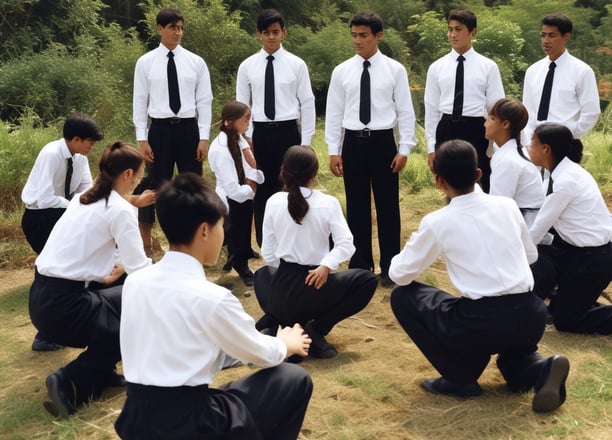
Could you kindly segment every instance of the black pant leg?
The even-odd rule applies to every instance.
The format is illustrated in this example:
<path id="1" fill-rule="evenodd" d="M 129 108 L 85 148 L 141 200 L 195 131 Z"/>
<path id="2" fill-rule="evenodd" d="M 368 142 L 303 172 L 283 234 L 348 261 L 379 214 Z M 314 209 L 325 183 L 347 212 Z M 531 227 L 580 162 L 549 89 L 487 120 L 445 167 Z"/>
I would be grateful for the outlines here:
<path id="1" fill-rule="evenodd" d="M 54 226 L 65 211 L 65 208 L 50 208 L 37 210 L 26 209 L 22 217 L 21 225 L 26 239 L 36 254 L 40 254 Z"/>

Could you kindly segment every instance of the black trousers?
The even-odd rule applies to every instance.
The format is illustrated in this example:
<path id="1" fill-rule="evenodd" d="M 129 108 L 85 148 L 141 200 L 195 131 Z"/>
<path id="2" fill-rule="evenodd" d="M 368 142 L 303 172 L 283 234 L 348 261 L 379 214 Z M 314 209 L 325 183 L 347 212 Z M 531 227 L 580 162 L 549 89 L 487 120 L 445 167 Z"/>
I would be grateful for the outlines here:
<path id="1" fill-rule="evenodd" d="M 372 272 L 362 269 L 351 269 L 330 273 L 326 283 L 318 290 L 304 283 L 309 270 L 314 267 L 300 265 L 293 263 L 282 262 L 277 270 L 267 265 L 256 271 L 254 279 L 254 289 L 259 302 L 264 312 L 274 316 L 282 326 L 290 326 L 296 323 L 305 324 L 312 320 L 312 325 L 324 335 L 330 332 L 335 325 L 344 319 L 357 313 L 367 306 L 377 287 L 378 281 Z"/>
<path id="2" fill-rule="evenodd" d="M 154 162 L 147 165 L 147 179 L 145 180 L 146 188 L 141 181 L 137 194 L 147 189 L 157 190 L 164 181 L 171 180 L 174 174 L 175 166 L 179 173 L 186 172 L 193 172 L 202 176 L 202 162 L 196 161 L 197 147 L 200 139 L 198 126 L 196 117 L 186 119 L 179 119 L 180 123 L 164 120 L 152 119 L 148 134 L 148 140 L 154 155 Z M 155 218 L 154 205 L 139 209 L 139 220 L 143 223 L 153 224 Z"/>
<path id="3" fill-rule="evenodd" d="M 478 156 L 478 166 L 482 171 L 482 175 L 480 184 L 484 192 L 488 193 L 490 188 L 490 177 L 491 171 L 490 162 L 490 158 L 486 155 L 486 151 L 489 145 L 489 141 L 485 137 L 484 118 L 480 117 L 462 117 L 459 119 L 452 119 L 452 115 L 444 115 L 437 126 L 436 135 L 436 149 L 445 141 L 453 139 L 461 139 L 470 142 L 476 149 Z"/>
<path id="4" fill-rule="evenodd" d="M 191 387 L 187 386 L 167 388 L 128 383 L 127 396 L 122 412 L 114 425 L 121 439 L 138 440 L 190 440 L 194 439 L 255 440 L 261 439 L 278 440 L 294 440 L 298 437 L 312 392 L 313 384 L 307 372 L 294 364 L 284 363 L 275 367 L 261 370 L 249 376 L 229 383 L 218 389 L 210 389 L 206 386 Z"/>
<path id="5" fill-rule="evenodd" d="M 400 252 L 400 236 L 399 181 L 398 174 L 391 171 L 390 166 L 397 152 L 397 148 L 392 130 L 371 131 L 370 136 L 364 137 L 356 136 L 345 130 L 342 153 L 347 213 L 347 221 L 353 235 L 356 251 L 350 261 L 349 267 L 374 270 L 374 264 L 372 246 L 372 216 L 371 195 L 373 192 L 378 228 L 378 241 L 380 252 L 380 268 L 383 275 L 387 274 L 391 259 Z"/>
<path id="6" fill-rule="evenodd" d="M 542 298 L 547 297 L 556 285 L 558 291 L 551 297 L 549 310 L 552 315 L 555 326 L 558 330 L 579 333 L 589 333 L 612 334 L 612 305 L 604 305 L 597 301 L 603 291 L 609 284 L 612 279 L 612 243 L 603 246 L 582 248 L 571 246 L 556 236 L 551 246 L 539 245 L 538 250 L 539 258 L 532 266 L 535 283 L 535 293 Z"/>
<path id="7" fill-rule="evenodd" d="M 26 208 L 22 217 L 21 225 L 26 239 L 36 254 L 40 254 L 54 226 L 65 211 L 65 208 L 30 209 Z"/>
<path id="8" fill-rule="evenodd" d="M 74 383 L 76 390 L 76 402 L 78 406 L 90 399 L 99 397 L 108 380 L 115 373 L 115 365 L 121 359 L 119 343 L 119 328 L 121 309 L 121 285 L 101 290 L 92 290 L 85 287 L 84 282 L 48 277 L 36 272 L 29 296 L 29 311 L 32 323 L 43 334 L 51 340 L 61 345 L 86 349 L 74 360 L 62 368 L 66 378 Z"/>
<path id="9" fill-rule="evenodd" d="M 512 391 L 525 391 L 533 387 L 544 367 L 545 360 L 537 351 L 537 345 L 543 334 L 547 318 L 547 310 L 542 300 L 531 292 L 474 300 L 456 297 L 439 289 L 416 282 L 395 288 L 391 296 L 391 307 L 399 322 L 420 350 L 442 376 L 451 381 L 466 384 L 477 380 L 485 369 L 492 354 L 499 353 L 497 364 Z"/>
<path id="10" fill-rule="evenodd" d="M 296 120 L 276 122 L 253 122 L 253 149 L 258 168 L 264 173 L 265 181 L 259 185 L 254 200 L 254 219 L 257 244 L 261 247 L 262 241 L 262 229 L 265 206 L 269 197 L 283 188 L 279 178 L 280 170 L 285 153 L 292 146 L 300 144 L 300 134 Z"/>
<path id="11" fill-rule="evenodd" d="M 228 248 L 228 252 L 231 257 L 234 264 L 243 266 L 247 264 L 248 260 L 252 253 L 251 242 L 251 238 L 253 211 L 253 201 L 249 200 L 242 203 L 237 202 L 228 198 L 229 212 L 229 223 L 226 236 L 226 243 Z"/>

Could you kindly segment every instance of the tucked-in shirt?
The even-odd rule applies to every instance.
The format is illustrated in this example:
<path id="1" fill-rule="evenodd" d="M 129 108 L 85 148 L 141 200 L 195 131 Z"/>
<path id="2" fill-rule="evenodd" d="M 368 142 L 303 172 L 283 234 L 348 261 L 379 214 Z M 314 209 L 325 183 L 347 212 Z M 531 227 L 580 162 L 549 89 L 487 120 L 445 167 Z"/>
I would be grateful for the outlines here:
<path id="1" fill-rule="evenodd" d="M 472 48 L 464 54 L 464 91 L 462 116 L 473 117 L 486 117 L 490 109 L 497 100 L 505 97 L 503 86 L 499 69 L 496 63 L 480 54 Z M 430 65 L 427 74 L 424 98 L 425 106 L 425 127 L 428 152 L 434 152 L 436 140 L 436 128 L 443 114 L 452 114 L 454 101 L 457 58 L 460 54 L 453 49 L 450 53 L 440 58 Z"/>
<path id="2" fill-rule="evenodd" d="M 228 140 L 226 132 L 220 132 L 211 145 L 208 154 L 209 165 L 215 175 L 216 181 L 216 193 L 225 201 L 227 197 L 239 203 L 254 199 L 255 195 L 251 187 L 247 184 L 240 184 L 235 164 L 227 144 Z M 242 135 L 239 140 L 239 145 L 241 152 L 241 160 L 245 175 L 245 178 L 252 180 L 259 184 L 264 183 L 264 176 L 262 171 L 253 168 L 245 161 L 243 150 L 250 147 Z"/>
<path id="3" fill-rule="evenodd" d="M 120 330 L 120 340 L 123 371 L 127 382 L 164 387 L 195 386 L 211 383 L 215 375 L 222 367 L 227 354 L 246 363 L 252 363 L 261 367 L 270 367 L 280 364 L 287 355 L 286 346 L 277 338 L 261 334 L 255 329 L 254 320 L 244 311 L 240 302 L 230 291 L 207 280 L 202 265 L 192 256 L 179 252 L 170 251 L 157 263 L 127 277 L 122 294 L 122 316 Z"/>
<path id="4" fill-rule="evenodd" d="M 595 75 L 593 71 L 587 64 L 571 55 L 566 51 L 559 58 L 554 61 L 556 65 L 551 93 L 550 105 L 547 121 L 559 123 L 570 129 L 576 139 L 584 136 L 596 123 L 601 110 L 598 89 Z M 550 59 L 546 57 L 530 66 L 525 73 L 523 92 L 523 102 L 529 113 L 529 120 L 523 132 L 523 142 L 526 146 L 530 143 L 535 127 L 545 121 L 537 121 L 537 115 L 545 79 L 549 69 Z"/>
<path id="5" fill-rule="evenodd" d="M 42 148 L 38 155 L 21 194 L 22 200 L 28 209 L 66 208 L 70 201 L 65 198 L 65 188 L 66 174 L 68 165 L 67 161 L 71 156 L 71 154 L 64 138 L 49 143 Z M 70 186 L 70 194 L 84 191 L 92 186 L 92 178 L 87 157 L 76 152 L 73 156 L 73 171 Z"/>
<path id="6" fill-rule="evenodd" d="M 543 204 L 533 224 L 530 228 L 530 235 L 535 243 L 539 243 L 552 226 L 565 242 L 578 247 L 587 247 L 600 246 L 612 241 L 612 218 L 594 178 L 582 167 L 566 157 L 560 161 L 551 173 L 553 181 L 553 192 L 547 195 Z"/>
<path id="7" fill-rule="evenodd" d="M 273 55 L 275 102 L 275 121 L 300 120 L 301 127 L 302 145 L 310 145 L 315 131 L 315 122 L 316 118 L 315 105 L 307 64 L 300 58 L 291 53 L 286 51 L 281 46 Z M 268 53 L 262 49 L 257 53 L 244 60 L 239 67 L 236 80 L 236 100 L 252 106 L 252 120 L 259 122 L 267 122 L 271 120 L 264 114 L 265 75 Z M 252 126 L 247 132 L 248 137 L 252 132 Z"/>
<path id="8" fill-rule="evenodd" d="M 355 251 L 352 235 L 337 199 L 320 191 L 302 187 L 300 189 L 307 201 L 309 209 L 302 221 L 302 225 L 297 224 L 288 212 L 288 192 L 277 192 L 269 198 L 266 205 L 263 223 L 262 255 L 267 265 L 278 267 L 281 259 L 288 262 L 314 266 L 323 265 L 335 271 L 341 263 L 349 259 Z M 333 247 L 330 251 L 330 233 L 333 241 Z"/>
<path id="9" fill-rule="evenodd" d="M 345 61 L 334 68 L 328 90 L 325 123 L 325 138 L 329 155 L 341 155 L 343 129 L 354 130 L 361 130 L 365 128 L 372 130 L 383 130 L 398 127 L 399 139 L 399 154 L 407 156 L 416 144 L 415 126 L 416 120 L 409 85 L 408 75 L 404 66 L 378 51 L 368 59 L 370 63 L 369 72 L 371 80 L 371 120 L 366 126 L 359 120 L 360 92 L 361 77 L 365 59 L 357 55 Z"/>
<path id="10" fill-rule="evenodd" d="M 491 160 L 490 194 L 495 195 L 500 195 L 512 198 L 520 208 L 540 208 L 544 202 L 545 192 L 542 183 L 542 177 L 540 172 L 534 164 L 520 155 L 517 149 L 517 143 L 515 139 L 510 140 L 497 149 Z"/>
<path id="11" fill-rule="evenodd" d="M 152 118 L 164 119 L 173 117 L 184 118 L 198 117 L 198 123 L 200 139 L 209 140 L 211 117 L 211 108 L 213 98 L 209 71 L 204 59 L 178 45 L 173 51 L 177 72 L 181 106 L 178 114 L 174 114 L 169 105 L 168 81 L 167 77 L 168 49 L 160 43 L 159 47 L 141 56 L 136 63 L 134 78 L 133 109 L 133 121 L 136 128 L 136 136 L 138 141 L 147 140 L 148 128 L 148 116 Z"/>
<path id="12" fill-rule="evenodd" d="M 427 215 L 423 218 L 417 231 L 413 233 L 402 251 L 392 259 L 389 271 L 390 278 L 399 285 L 409 285 L 419 274 L 439 257 L 444 257 L 451 281 L 462 296 L 473 299 L 528 292 L 533 288 L 533 278 L 529 265 L 537 259 L 537 249 L 531 240 L 525 223 L 514 201 L 505 197 L 491 195 L 480 192 L 473 192 L 452 198 L 448 205 Z"/>
<path id="13" fill-rule="evenodd" d="M 71 201 L 66 211 L 55 225 L 42 251 L 36 260 L 36 266 L 39 273 L 47 276 L 79 281 L 96 281 L 101 282 L 104 277 L 110 274 L 116 261 L 117 256 L 128 274 L 151 264 L 151 260 L 146 257 L 142 240 L 138 226 L 137 209 L 123 197 L 113 190 L 107 202 L 104 198 L 86 206 L 80 203 L 78 193 Z"/>

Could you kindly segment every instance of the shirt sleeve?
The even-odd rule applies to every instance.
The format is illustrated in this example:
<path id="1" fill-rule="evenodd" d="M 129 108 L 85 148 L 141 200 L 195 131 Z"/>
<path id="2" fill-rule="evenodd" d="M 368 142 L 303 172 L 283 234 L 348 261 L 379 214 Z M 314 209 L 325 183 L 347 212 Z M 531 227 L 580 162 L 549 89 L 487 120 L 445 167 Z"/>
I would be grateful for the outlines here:
<path id="1" fill-rule="evenodd" d="M 555 191 L 546 196 L 545 200 L 529 230 L 530 235 L 533 243 L 538 244 L 542 240 L 549 230 L 554 224 L 570 202 L 574 196 L 569 191 L 555 188 Z"/>
<path id="2" fill-rule="evenodd" d="M 121 262 L 123 264 L 125 271 L 129 274 L 135 271 L 151 264 L 151 260 L 146 255 L 144 251 L 144 247 L 138 227 L 137 218 L 135 212 L 131 212 L 125 207 L 117 207 L 115 213 L 111 213 L 110 228 L 111 234 L 114 239 L 118 249 Z"/>
<path id="3" fill-rule="evenodd" d="M 249 185 L 239 185 L 237 173 L 233 159 L 229 153 L 227 154 L 219 155 L 215 169 L 215 174 L 219 176 L 217 178 L 221 183 L 221 187 L 227 196 L 229 198 L 239 203 L 254 199 L 254 193 L 252 189 Z M 243 167 L 245 163 L 243 159 Z M 246 175 L 246 167 L 245 169 L 245 177 Z"/>
<path id="4" fill-rule="evenodd" d="M 236 83 L 236 100 L 243 103 L 249 105 L 252 109 L 251 88 L 249 82 L 248 74 L 247 70 L 246 61 L 245 59 L 239 66 L 237 74 Z M 245 134 L 245 136 L 251 137 L 253 130 L 252 115 L 251 111 L 251 122 L 247 131 Z"/>
<path id="5" fill-rule="evenodd" d="M 302 145 L 310 145 L 315 131 L 316 116 L 314 95 L 312 89 L 307 65 L 302 61 L 300 61 L 297 74 L 298 87 L 297 91 L 298 99 L 300 104 L 301 142 Z"/>
<path id="6" fill-rule="evenodd" d="M 505 96 L 503 85 L 500 72 L 498 66 L 493 61 L 491 68 L 488 73 L 486 95 L 486 110 L 488 114 L 488 112 L 498 100 L 504 98 Z"/>
<path id="7" fill-rule="evenodd" d="M 85 156 L 85 160 L 83 164 L 83 168 L 81 176 L 80 181 L 74 193 L 81 193 L 85 191 L 93 186 L 93 182 L 91 172 L 87 158 Z"/>
<path id="8" fill-rule="evenodd" d="M 279 259 L 275 255 L 275 251 L 278 245 L 277 239 L 274 231 L 273 210 L 268 208 L 270 200 L 269 198 L 266 205 L 262 228 L 262 244 L 261 248 L 262 256 L 267 265 L 274 267 L 278 267 L 280 263 Z"/>
<path id="9" fill-rule="evenodd" d="M 397 71 L 395 87 L 393 98 L 396 106 L 397 120 L 399 135 L 398 150 L 400 155 L 408 156 L 411 150 L 416 144 L 416 133 L 415 135 L 416 119 L 410 89 L 408 75 L 405 68 L 402 65 Z"/>
<path id="10" fill-rule="evenodd" d="M 491 161 L 491 166 L 490 189 L 489 193 L 493 195 L 499 195 L 514 198 L 518 184 L 518 180 L 520 175 L 520 168 L 516 166 L 511 160 L 495 160 L 495 155 Z"/>
<path id="11" fill-rule="evenodd" d="M 196 86 L 195 95 L 200 140 L 208 140 L 210 135 L 210 129 L 212 113 L 212 105 L 213 97 L 211 85 L 210 74 L 206 64 L 202 59 L 202 64 L 200 68 Z"/>
<path id="12" fill-rule="evenodd" d="M 429 154 L 435 152 L 436 132 L 437 126 L 441 118 L 441 113 L 439 109 L 441 92 L 436 77 L 437 75 L 435 65 L 431 65 L 428 70 L 426 81 L 424 97 L 425 111 L 425 130 L 427 142 L 427 150 Z"/>
<path id="13" fill-rule="evenodd" d="M 334 245 L 330 251 L 322 260 L 319 264 L 325 266 L 335 271 L 341 263 L 349 259 L 355 253 L 355 247 L 353 243 L 353 236 L 349 228 L 339 203 L 335 198 L 330 212 L 330 216 L 329 220 L 331 233 Z"/>
<path id="14" fill-rule="evenodd" d="M 327 98 L 325 124 L 325 140 L 327 144 L 329 155 L 341 155 L 342 125 L 345 103 L 345 94 L 339 74 L 337 66 L 332 73 Z"/>
<path id="15" fill-rule="evenodd" d="M 133 105 L 133 122 L 136 129 L 136 137 L 137 141 L 143 141 L 147 140 L 148 130 L 148 100 L 149 96 L 148 83 L 146 79 L 146 72 L 143 58 L 140 58 L 136 63 L 134 76 Z"/>
<path id="16" fill-rule="evenodd" d="M 63 173 L 65 175 L 66 164 L 64 159 L 60 159 L 59 155 L 49 154 L 43 154 L 38 157 L 32 172 L 36 174 L 36 188 L 34 200 L 39 209 L 54 208 L 67 208 L 70 202 L 65 197 L 56 195 L 54 185 L 54 177 L 58 170 L 64 170 Z"/>
<path id="17" fill-rule="evenodd" d="M 574 137 L 580 138 L 586 134 L 597 122 L 600 112 L 600 103 L 597 82 L 593 70 L 589 68 L 584 70 L 582 77 L 577 83 L 577 88 L 576 92 L 580 107 L 580 117 L 574 133 Z"/>
<path id="18" fill-rule="evenodd" d="M 389 270 L 389 276 L 397 285 L 407 285 L 414 281 L 423 270 L 431 265 L 442 252 L 442 248 L 426 218 L 422 221 L 418 230 L 413 233 L 403 249 L 400 253 L 392 258 Z"/>

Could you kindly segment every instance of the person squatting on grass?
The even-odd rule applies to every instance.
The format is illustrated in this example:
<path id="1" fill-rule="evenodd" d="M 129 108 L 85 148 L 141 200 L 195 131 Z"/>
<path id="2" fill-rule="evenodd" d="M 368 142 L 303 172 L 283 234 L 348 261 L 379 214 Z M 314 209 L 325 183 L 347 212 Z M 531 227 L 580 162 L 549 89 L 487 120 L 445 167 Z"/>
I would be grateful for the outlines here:
<path id="1" fill-rule="evenodd" d="M 224 219 L 227 209 L 223 201 L 201 177 L 192 173 L 182 173 L 162 186 L 157 197 L 157 210 L 159 223 L 169 243 L 169 250 L 159 262 L 128 276 L 123 290 L 120 339 L 124 373 L 127 381 L 127 399 L 114 427 L 122 439 L 191 439 L 200 438 L 294 440 L 298 437 L 312 391 L 312 382 L 307 372 L 300 367 L 283 361 L 288 355 L 307 355 L 311 340 L 299 324 L 278 329 L 276 338 L 256 331 L 253 319 L 244 311 L 240 302 L 230 291 L 207 280 L 203 265 L 215 265 L 224 239 Z M 227 356 L 263 367 L 255 373 L 216 388 L 209 387 L 215 375 L 223 366 Z"/>
<path id="2" fill-rule="evenodd" d="M 29 310 L 31 321 L 38 330 L 61 345 L 85 349 L 77 358 L 47 377 L 46 382 L 49 398 L 44 407 L 53 415 L 64 418 L 75 412 L 80 405 L 100 396 L 105 387 L 126 385 L 123 378 L 115 373 L 116 363 L 120 360 L 119 337 L 119 324 L 121 312 L 121 295 L 123 276 L 151 264 L 151 260 L 146 257 L 138 228 L 136 208 L 124 197 L 133 191 L 142 177 L 144 170 L 144 159 L 138 150 L 122 142 L 115 142 L 105 147 L 100 160 L 100 172 L 91 188 L 72 199 L 65 212 L 55 225 L 45 246 L 35 262 L 35 275 L 29 296 Z"/>
<path id="3" fill-rule="evenodd" d="M 563 125 L 547 122 L 535 128 L 529 152 L 534 163 L 548 171 L 545 185 L 549 190 L 544 202 L 529 231 L 533 241 L 538 244 L 539 259 L 532 267 L 535 283 L 534 292 L 542 298 L 550 297 L 549 309 L 557 330 L 580 333 L 612 334 L 612 305 L 601 304 L 597 300 L 612 279 L 612 218 L 595 180 L 579 163 L 582 157 L 583 145 L 579 139 L 574 138 L 570 130 Z M 553 227 L 553 244 L 544 238 Z"/>
<path id="4" fill-rule="evenodd" d="M 391 307 L 400 324 L 442 377 L 435 379 L 426 379 L 422 386 L 431 393 L 463 397 L 478 397 L 482 391 L 477 381 L 487 365 L 492 354 L 498 353 L 497 364 L 511 392 L 525 392 L 535 387 L 532 405 L 534 412 L 550 412 L 564 403 L 566 396 L 565 383 L 569 370 L 569 359 L 560 355 L 545 358 L 537 352 L 537 345 L 543 335 L 548 315 L 544 302 L 532 292 L 533 280 L 529 264 L 537 259 L 537 250 L 530 237 L 525 223 L 514 201 L 506 197 L 489 195 L 473 189 L 482 172 L 477 166 L 477 153 L 472 145 L 462 140 L 451 140 L 442 144 L 437 151 L 433 163 L 436 185 L 450 200 L 448 205 L 425 216 L 401 252 L 392 259 L 389 275 L 398 285 L 391 294 Z M 457 297 L 437 288 L 415 281 L 416 277 L 439 257 L 444 257 L 450 278 L 461 296 Z"/>
<path id="5" fill-rule="evenodd" d="M 337 199 L 312 188 L 318 172 L 318 160 L 313 148 L 297 145 L 290 148 L 285 155 L 280 176 L 285 190 L 275 194 L 268 200 L 264 216 L 262 254 L 267 265 L 255 272 L 255 291 L 261 307 L 266 314 L 258 323 L 258 328 L 275 327 L 277 322 L 286 325 L 293 322 L 300 322 L 312 339 L 309 355 L 315 358 L 331 358 L 337 356 L 337 349 L 324 338 L 338 322 L 357 313 L 367 306 L 375 291 L 378 283 L 374 274 L 366 269 L 350 269 L 336 272 L 338 266 L 349 258 L 355 250 L 350 230 Z M 333 244 L 330 250 L 330 236 Z"/>

